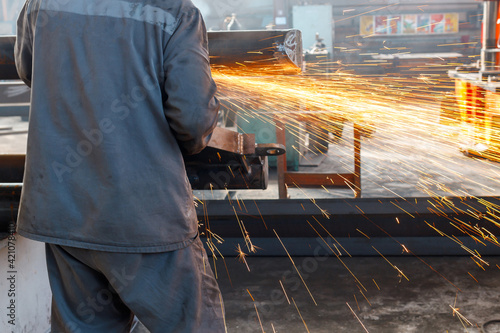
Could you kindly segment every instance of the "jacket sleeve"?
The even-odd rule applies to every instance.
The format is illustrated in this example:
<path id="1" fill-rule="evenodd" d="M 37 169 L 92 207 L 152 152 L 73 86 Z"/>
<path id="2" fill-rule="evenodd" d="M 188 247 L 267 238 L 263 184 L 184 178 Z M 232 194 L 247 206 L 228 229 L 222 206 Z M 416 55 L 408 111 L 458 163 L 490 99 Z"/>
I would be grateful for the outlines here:
<path id="1" fill-rule="evenodd" d="M 180 16 L 177 28 L 171 37 L 164 52 L 164 63 L 165 79 L 164 86 L 166 97 L 164 105 L 164 111 L 170 127 L 173 131 L 181 149 L 186 154 L 196 154 L 205 148 L 217 123 L 219 106 L 219 102 L 214 96 L 216 92 L 216 86 L 211 75 L 208 51 L 208 41 L 206 29 L 201 14 L 196 8 Z"/>
<path id="2" fill-rule="evenodd" d="M 31 1 L 28 0 L 24 5 L 17 20 L 17 34 L 14 52 L 16 68 L 19 76 L 29 88 L 31 87 L 32 65 L 32 36 L 31 25 L 28 16 L 28 12 L 30 7 Z"/>

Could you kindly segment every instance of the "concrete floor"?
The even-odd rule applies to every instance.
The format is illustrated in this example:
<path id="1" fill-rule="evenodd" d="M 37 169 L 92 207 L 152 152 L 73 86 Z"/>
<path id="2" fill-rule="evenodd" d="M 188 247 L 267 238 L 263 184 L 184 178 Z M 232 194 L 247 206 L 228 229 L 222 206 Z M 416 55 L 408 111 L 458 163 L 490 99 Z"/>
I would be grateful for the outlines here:
<path id="1" fill-rule="evenodd" d="M 336 258 L 312 257 L 293 258 L 295 263 L 311 293 L 311 297 L 288 258 L 246 258 L 251 271 L 242 263 L 233 258 L 226 258 L 230 280 L 222 264 L 218 264 L 219 283 L 225 302 L 227 331 L 240 333 L 261 332 L 272 332 L 363 333 L 394 333 L 481 332 L 481 326 L 489 321 L 500 319 L 500 305 L 498 301 L 500 270 L 500 257 L 482 258 L 490 264 L 484 270 L 468 257 L 388 257 L 389 262 L 380 257 L 341 258 L 349 270 Z M 485 326 L 484 333 L 500 332 L 500 324 L 493 323 Z M 138 333 L 149 332 L 143 327 L 139 327 L 133 332 Z M 281 286 L 280 280 L 283 284 L 286 296 Z M 404 275 L 394 268 L 391 264 L 401 271 Z M 452 306 L 459 312 L 454 313 Z"/>

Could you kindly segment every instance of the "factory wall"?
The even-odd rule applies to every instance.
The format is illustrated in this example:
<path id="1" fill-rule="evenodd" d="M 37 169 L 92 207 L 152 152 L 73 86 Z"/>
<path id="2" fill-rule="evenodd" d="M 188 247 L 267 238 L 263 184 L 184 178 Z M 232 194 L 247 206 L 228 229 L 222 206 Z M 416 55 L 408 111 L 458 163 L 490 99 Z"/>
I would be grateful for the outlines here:
<path id="1" fill-rule="evenodd" d="M 237 19 L 245 30 L 253 30 L 264 29 L 268 25 L 272 25 L 274 21 L 274 0 L 193 0 L 193 3 L 200 8 L 205 20 L 208 30 L 222 30 L 224 19 L 232 15 L 233 13 L 237 15 Z"/>
<path id="2" fill-rule="evenodd" d="M 335 47 L 333 51 L 336 57 L 344 61 L 355 62 L 359 60 L 357 54 L 371 52 L 389 53 L 393 47 L 401 48 L 406 47 L 409 52 L 459 52 L 469 54 L 479 54 L 479 44 L 463 44 L 467 42 L 472 43 L 480 41 L 480 29 L 483 2 L 472 0 L 374 0 L 368 2 L 364 0 L 283 0 L 286 11 L 287 22 L 286 27 L 293 28 L 293 6 L 322 5 L 331 5 L 333 21 L 332 39 Z M 451 34 L 431 35 L 395 36 L 360 36 L 360 20 L 363 15 L 386 15 L 417 14 L 422 13 L 459 13 L 459 32 Z M 193 2 L 202 10 L 208 30 L 220 30 L 224 28 L 224 20 L 235 13 L 243 29 L 253 30 L 265 28 L 274 25 L 276 0 L 194 0 Z M 0 34 L 14 34 L 16 17 L 25 0 L 0 0 Z M 462 44 L 460 45 L 436 46 L 446 44 Z M 314 38 L 309 36 L 303 39 L 307 40 Z M 304 45 L 306 49 L 312 45 Z"/>
<path id="3" fill-rule="evenodd" d="M 293 16 L 294 6 L 323 5 L 331 5 L 333 21 L 332 38 L 334 46 L 334 58 L 347 62 L 356 62 L 361 61 L 359 54 L 372 52 L 377 53 L 394 53 L 394 48 L 404 49 L 408 52 L 419 53 L 458 52 L 468 55 L 479 54 L 482 11 L 483 3 L 473 0 L 435 0 L 431 1 L 421 0 L 377 0 L 368 2 L 364 0 L 286 0 L 285 4 L 288 28 L 294 28 Z M 363 15 L 390 15 L 419 14 L 423 13 L 457 13 L 459 23 L 458 32 L 441 34 L 389 35 L 391 36 L 376 35 L 368 37 L 360 35 L 360 20 Z M 224 19 L 234 13 L 244 29 L 252 30 L 265 28 L 274 22 L 275 0 L 219 0 L 215 1 L 205 0 L 195 0 L 194 3 L 202 9 L 209 30 L 222 30 Z M 303 45 L 307 49 L 312 45 Z M 304 36 L 305 41 L 314 37 L 309 38 Z"/>
<path id="4" fill-rule="evenodd" d="M 335 57 L 348 62 L 354 62 L 359 61 L 359 54 L 372 52 L 377 53 L 395 53 L 394 48 L 404 49 L 408 52 L 419 53 L 458 52 L 468 54 L 479 54 L 482 11 L 482 2 L 471 0 L 436 0 L 432 1 L 402 0 L 397 1 L 389 0 L 379 0 L 367 2 L 363 0 L 313 0 L 309 1 L 289 0 L 289 7 L 300 5 L 322 4 L 327 3 L 332 5 L 334 28 Z M 457 33 L 401 35 L 372 35 L 368 37 L 360 34 L 360 19 L 366 15 L 390 15 L 395 16 L 407 14 L 425 14 L 438 13 L 442 14 L 451 13 L 457 13 L 459 22 Z"/>
<path id="5" fill-rule="evenodd" d="M 304 50 L 312 48 L 316 42 L 316 33 L 320 39 L 321 38 L 326 50 L 331 53 L 333 49 L 334 32 L 331 5 L 310 5 L 306 6 L 293 6 L 292 22 L 295 29 L 299 29 L 302 33 L 303 46 Z"/>

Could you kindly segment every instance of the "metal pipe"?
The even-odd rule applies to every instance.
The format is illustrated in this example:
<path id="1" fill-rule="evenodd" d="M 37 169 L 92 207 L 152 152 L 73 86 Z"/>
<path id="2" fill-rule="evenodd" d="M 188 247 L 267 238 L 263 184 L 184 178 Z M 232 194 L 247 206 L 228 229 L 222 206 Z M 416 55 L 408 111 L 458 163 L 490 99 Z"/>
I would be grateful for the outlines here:
<path id="1" fill-rule="evenodd" d="M 243 75 L 248 74 L 271 75 L 297 74 L 301 71 L 303 59 L 302 48 L 302 36 L 300 30 L 270 30 L 248 31 L 232 31 L 210 32 L 208 34 L 210 60 L 212 69 L 217 70 L 222 70 L 231 69 L 236 70 Z"/>
<path id="2" fill-rule="evenodd" d="M 498 8 L 498 1 L 484 1 L 483 24 L 482 38 L 481 61 L 481 73 L 486 74 L 498 71 L 498 66 L 496 65 L 496 61 L 498 49 L 497 48 L 496 31 Z"/>
<path id="3" fill-rule="evenodd" d="M 302 40 L 301 31 L 292 29 L 288 30 L 268 30 L 246 31 L 230 31 L 208 32 L 210 61 L 212 69 L 218 71 L 234 70 L 241 74 L 276 75 L 297 74 L 301 71 L 303 58 L 302 51 Z M 0 80 L 14 80 L 19 79 L 15 66 L 14 53 L 15 36 L 0 36 Z"/>

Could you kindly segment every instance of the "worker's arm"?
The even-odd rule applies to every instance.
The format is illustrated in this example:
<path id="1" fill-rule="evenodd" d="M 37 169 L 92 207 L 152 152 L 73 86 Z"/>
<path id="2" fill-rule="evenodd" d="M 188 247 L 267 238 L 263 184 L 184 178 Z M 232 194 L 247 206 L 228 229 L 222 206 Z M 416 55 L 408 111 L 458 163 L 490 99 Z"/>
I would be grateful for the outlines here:
<path id="1" fill-rule="evenodd" d="M 208 42 L 206 30 L 202 17 L 196 8 L 187 13 L 182 15 L 177 28 L 168 42 L 164 57 L 165 83 L 166 102 L 164 106 L 165 114 L 170 125 L 182 150 L 186 154 L 195 154 L 205 148 L 217 123 L 219 103 L 214 96 L 216 92 L 216 86 L 211 76 L 208 51 Z"/>
<path id="2" fill-rule="evenodd" d="M 18 74 L 21 79 L 31 88 L 32 64 L 32 35 L 31 24 L 28 15 L 32 1 L 26 1 L 21 11 L 17 21 L 17 35 L 15 47 L 15 61 Z"/>

